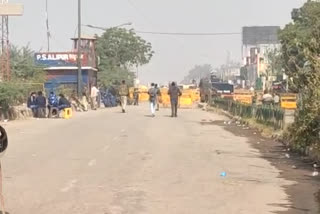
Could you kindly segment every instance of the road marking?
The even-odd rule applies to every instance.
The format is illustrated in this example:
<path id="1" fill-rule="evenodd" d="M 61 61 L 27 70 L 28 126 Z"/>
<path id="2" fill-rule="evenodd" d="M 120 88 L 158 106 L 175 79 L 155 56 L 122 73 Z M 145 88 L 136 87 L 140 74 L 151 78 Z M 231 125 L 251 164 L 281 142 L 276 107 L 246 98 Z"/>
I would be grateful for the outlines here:
<path id="1" fill-rule="evenodd" d="M 72 181 L 68 182 L 67 186 L 61 189 L 60 191 L 63 192 L 67 192 L 73 188 L 78 181 L 79 180 L 73 179 L 75 180 L 70 180 Z"/>
<path id="2" fill-rule="evenodd" d="M 96 165 L 96 162 L 98 162 L 94 159 L 92 160 L 88 163 L 88 166 L 92 167 L 92 166 Z"/>

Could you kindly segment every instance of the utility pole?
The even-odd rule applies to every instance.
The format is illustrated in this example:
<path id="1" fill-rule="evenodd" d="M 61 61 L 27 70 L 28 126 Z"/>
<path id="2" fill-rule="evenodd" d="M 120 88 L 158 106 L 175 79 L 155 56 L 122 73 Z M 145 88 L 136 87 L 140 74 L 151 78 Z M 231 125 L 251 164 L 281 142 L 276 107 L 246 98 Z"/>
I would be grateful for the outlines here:
<path id="1" fill-rule="evenodd" d="M 51 35 L 49 25 L 49 20 L 48 5 L 48 0 L 46 0 L 46 19 L 47 35 L 47 50 L 49 53 L 50 49 L 50 39 Z"/>
<path id="2" fill-rule="evenodd" d="M 78 36 L 77 53 L 77 57 L 78 75 L 77 88 L 78 92 L 78 96 L 81 97 L 82 89 L 82 71 L 81 54 L 81 0 L 78 0 Z"/>
<path id="3" fill-rule="evenodd" d="M 3 77 L 2 75 L 2 80 L 9 80 L 10 78 L 10 55 L 9 36 L 9 32 L 8 15 L 4 15 L 2 16 L 1 25 L 1 70 Z M 1 3 L 2 4 L 8 4 L 8 0 L 2 0 Z"/>

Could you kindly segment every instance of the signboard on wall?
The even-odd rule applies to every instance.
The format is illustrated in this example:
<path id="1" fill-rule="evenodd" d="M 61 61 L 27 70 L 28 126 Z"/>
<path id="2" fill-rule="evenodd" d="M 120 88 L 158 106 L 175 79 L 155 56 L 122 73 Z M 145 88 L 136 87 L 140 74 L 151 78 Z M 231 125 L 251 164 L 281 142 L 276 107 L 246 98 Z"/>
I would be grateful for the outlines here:
<path id="1" fill-rule="evenodd" d="M 77 53 L 69 52 L 50 52 L 48 53 L 35 53 L 35 60 L 38 65 L 49 66 L 76 66 L 77 64 Z M 81 56 L 82 66 L 87 66 L 87 64 L 88 58 L 86 54 L 82 54 Z"/>

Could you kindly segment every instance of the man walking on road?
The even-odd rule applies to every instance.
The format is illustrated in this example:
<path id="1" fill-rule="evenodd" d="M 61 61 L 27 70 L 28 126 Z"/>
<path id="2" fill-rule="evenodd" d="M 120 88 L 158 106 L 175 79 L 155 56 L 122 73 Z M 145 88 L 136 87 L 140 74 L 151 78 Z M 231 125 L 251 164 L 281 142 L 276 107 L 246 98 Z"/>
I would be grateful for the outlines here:
<path id="1" fill-rule="evenodd" d="M 161 96 L 161 92 L 158 86 L 158 84 L 155 84 L 155 88 L 157 93 L 156 100 L 156 111 L 159 111 L 160 109 L 160 104 Z"/>
<path id="2" fill-rule="evenodd" d="M 169 89 L 168 94 L 170 95 L 170 99 L 172 112 L 171 117 L 177 117 L 177 113 L 179 98 L 182 94 L 180 90 L 177 86 L 175 82 L 172 82 L 172 83 Z"/>
<path id="3" fill-rule="evenodd" d="M 155 88 L 155 84 L 153 83 L 152 82 L 151 87 L 148 92 L 149 96 L 150 105 L 152 117 L 155 117 L 156 106 L 157 102 L 157 89 Z"/>
<path id="4" fill-rule="evenodd" d="M 126 84 L 125 80 L 123 80 L 122 83 L 119 88 L 119 93 L 121 104 L 123 114 L 124 113 L 126 112 L 127 98 L 129 95 L 129 90 L 127 85 Z"/>

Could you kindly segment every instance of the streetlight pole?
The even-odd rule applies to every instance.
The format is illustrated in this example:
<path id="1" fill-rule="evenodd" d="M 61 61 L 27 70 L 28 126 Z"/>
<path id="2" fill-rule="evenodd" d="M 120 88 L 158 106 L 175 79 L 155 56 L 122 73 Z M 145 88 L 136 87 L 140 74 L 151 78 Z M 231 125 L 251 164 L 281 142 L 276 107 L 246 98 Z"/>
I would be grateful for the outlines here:
<path id="1" fill-rule="evenodd" d="M 81 0 L 78 0 L 78 36 L 77 53 L 77 59 L 78 75 L 77 88 L 78 96 L 81 97 L 82 87 L 82 70 L 81 53 Z"/>
<path id="2" fill-rule="evenodd" d="M 47 50 L 49 53 L 50 49 L 50 32 L 49 23 L 49 19 L 48 4 L 48 0 L 46 0 L 46 19 L 47 35 Z"/>

